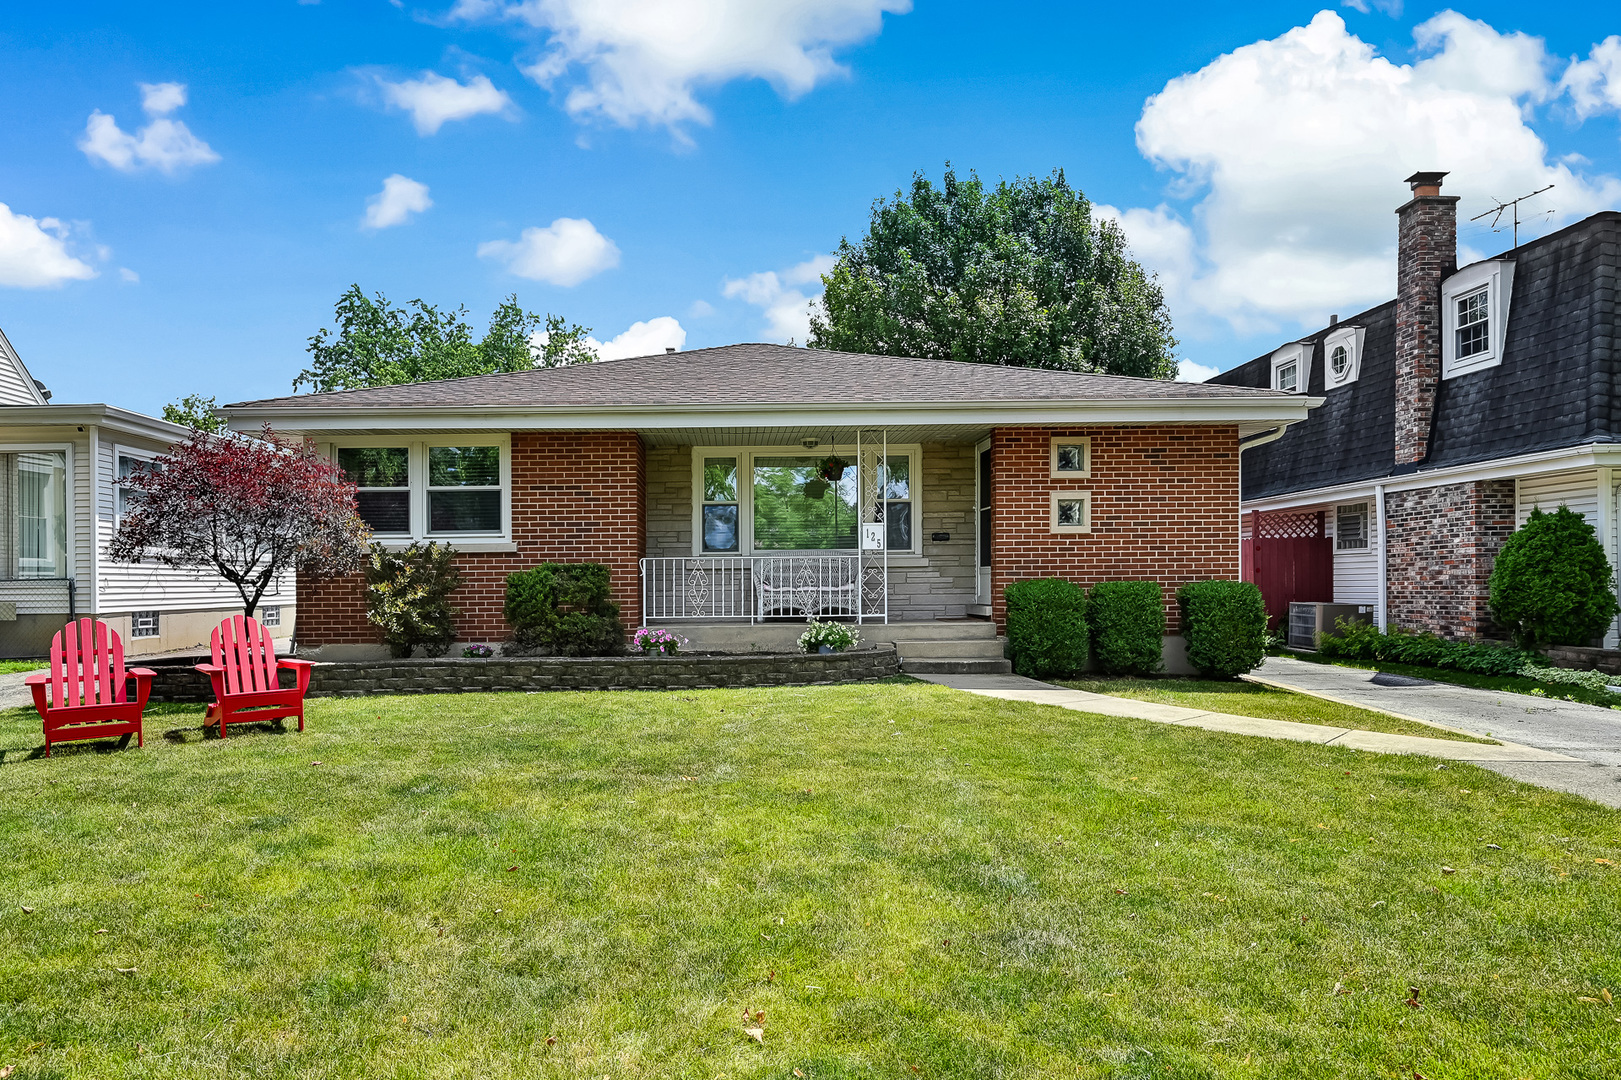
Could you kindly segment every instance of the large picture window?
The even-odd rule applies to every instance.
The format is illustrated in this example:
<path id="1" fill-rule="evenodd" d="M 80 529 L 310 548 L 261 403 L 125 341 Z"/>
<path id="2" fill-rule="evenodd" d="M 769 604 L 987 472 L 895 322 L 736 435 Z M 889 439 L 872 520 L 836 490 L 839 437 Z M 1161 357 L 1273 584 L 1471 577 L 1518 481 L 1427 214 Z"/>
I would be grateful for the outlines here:
<path id="1" fill-rule="evenodd" d="M 357 507 L 360 517 L 382 539 L 414 538 L 502 540 L 507 530 L 508 445 L 503 437 L 499 442 L 474 439 L 405 443 L 383 446 L 338 446 L 333 456 L 348 479 L 357 485 Z"/>
<path id="2" fill-rule="evenodd" d="M 733 554 L 856 550 L 859 542 L 858 471 L 852 447 L 841 452 L 764 447 L 756 449 L 694 448 L 695 527 L 699 554 Z M 877 488 L 883 503 L 888 549 L 893 552 L 915 552 L 916 469 L 920 451 L 915 446 L 889 452 L 887 472 L 878 478 Z M 843 469 L 827 459 L 837 457 Z"/>
<path id="3" fill-rule="evenodd" d="M 5 523 L 0 532 L 0 576 L 13 579 L 67 578 L 67 470 L 65 451 L 27 451 L 0 454 L 0 518 Z"/>

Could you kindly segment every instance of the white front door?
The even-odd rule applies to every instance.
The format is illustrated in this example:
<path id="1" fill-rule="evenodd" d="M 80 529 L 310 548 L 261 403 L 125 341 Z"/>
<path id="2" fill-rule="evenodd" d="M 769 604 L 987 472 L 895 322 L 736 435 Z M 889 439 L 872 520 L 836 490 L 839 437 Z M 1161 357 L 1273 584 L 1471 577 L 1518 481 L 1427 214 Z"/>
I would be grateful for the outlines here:
<path id="1" fill-rule="evenodd" d="M 990 439 L 976 445 L 975 524 L 977 576 L 976 602 L 981 605 L 991 605 L 992 457 Z"/>

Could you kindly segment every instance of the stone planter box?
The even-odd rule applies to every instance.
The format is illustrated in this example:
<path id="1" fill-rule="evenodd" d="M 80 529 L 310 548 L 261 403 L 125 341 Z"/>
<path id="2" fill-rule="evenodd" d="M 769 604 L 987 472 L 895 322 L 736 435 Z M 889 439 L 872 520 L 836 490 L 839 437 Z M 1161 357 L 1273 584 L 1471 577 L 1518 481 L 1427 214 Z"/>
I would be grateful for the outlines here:
<path id="1" fill-rule="evenodd" d="M 579 658 L 547 657 L 439 658 L 317 664 L 312 673 L 310 696 L 363 696 L 368 694 L 580 690 L 695 689 L 826 684 L 880 679 L 899 674 L 899 657 L 891 644 L 829 655 L 803 654 L 692 654 Z M 209 681 L 190 667 L 201 659 L 150 665 L 155 672 L 151 702 L 204 702 L 210 699 Z M 283 685 L 291 685 L 291 673 L 283 672 Z"/>

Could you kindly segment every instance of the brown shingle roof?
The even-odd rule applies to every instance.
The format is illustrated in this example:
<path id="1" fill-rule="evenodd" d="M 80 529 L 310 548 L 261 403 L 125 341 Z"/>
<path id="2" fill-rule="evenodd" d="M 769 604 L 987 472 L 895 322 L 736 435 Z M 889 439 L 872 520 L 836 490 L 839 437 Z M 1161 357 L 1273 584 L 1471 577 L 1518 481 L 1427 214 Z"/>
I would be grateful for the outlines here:
<path id="1" fill-rule="evenodd" d="M 1267 390 L 809 349 L 767 344 L 741 344 L 570 366 L 403 385 L 300 395 L 238 403 L 225 408 L 385 408 L 495 406 L 521 407 L 594 406 L 860 404 L 1035 401 L 1178 401 L 1289 398 L 1296 396 Z"/>

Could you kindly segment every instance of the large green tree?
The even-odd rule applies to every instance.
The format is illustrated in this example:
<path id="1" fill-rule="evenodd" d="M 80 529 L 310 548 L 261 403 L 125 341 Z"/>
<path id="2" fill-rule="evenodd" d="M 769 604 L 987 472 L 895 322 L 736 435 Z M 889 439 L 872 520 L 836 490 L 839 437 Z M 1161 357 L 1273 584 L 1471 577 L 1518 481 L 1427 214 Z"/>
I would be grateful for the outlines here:
<path id="1" fill-rule="evenodd" d="M 562 317 L 549 314 L 543 318 L 522 308 L 514 294 L 497 306 L 481 339 L 476 337 L 464 306 L 447 312 L 416 298 L 404 308 L 394 307 L 381 292 L 370 298 L 353 284 L 335 303 L 335 329 L 322 327 L 307 343 L 314 362 L 294 379 L 294 388 L 322 392 L 517 371 L 593 361 L 597 358 L 588 340 L 589 328 L 567 323 Z"/>
<path id="2" fill-rule="evenodd" d="M 836 265 L 824 277 L 823 311 L 813 314 L 808 344 L 818 348 L 1170 379 L 1176 371 L 1171 321 L 1156 279 L 1130 258 L 1126 238 L 1116 223 L 1097 218 L 1089 201 L 1057 171 L 1047 178 L 1025 177 L 987 187 L 974 173 L 962 180 L 948 165 L 940 186 L 915 173 L 910 192 L 875 202 L 866 236 L 857 243 L 841 240 Z"/>

